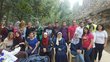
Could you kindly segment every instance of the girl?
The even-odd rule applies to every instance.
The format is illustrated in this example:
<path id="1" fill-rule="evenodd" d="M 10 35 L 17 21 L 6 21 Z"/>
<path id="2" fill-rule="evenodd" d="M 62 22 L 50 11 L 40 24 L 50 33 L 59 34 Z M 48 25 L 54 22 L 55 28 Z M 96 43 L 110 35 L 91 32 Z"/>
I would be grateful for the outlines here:
<path id="1" fill-rule="evenodd" d="M 85 62 L 91 62 L 90 57 L 91 56 L 89 56 L 92 51 L 93 45 L 93 40 L 94 38 L 92 34 L 90 33 L 88 28 L 86 27 L 85 27 L 83 32 L 82 39 L 82 44 L 84 51 L 84 56 Z"/>

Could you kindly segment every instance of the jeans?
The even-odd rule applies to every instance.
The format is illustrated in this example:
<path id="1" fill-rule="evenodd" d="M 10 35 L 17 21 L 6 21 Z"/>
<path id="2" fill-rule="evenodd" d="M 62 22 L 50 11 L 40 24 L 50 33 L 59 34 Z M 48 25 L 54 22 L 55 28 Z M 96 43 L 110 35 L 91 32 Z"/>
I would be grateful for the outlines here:
<path id="1" fill-rule="evenodd" d="M 71 51 L 71 54 L 75 56 L 75 62 L 85 62 L 84 59 L 83 55 L 78 53 L 74 51 Z"/>
<path id="2" fill-rule="evenodd" d="M 84 56 L 85 62 L 91 62 L 90 55 L 92 51 L 92 49 L 89 50 L 85 49 L 84 50 Z"/>
<path id="3" fill-rule="evenodd" d="M 95 61 L 97 57 L 98 57 L 99 62 L 101 60 L 104 47 L 104 44 L 97 44 L 96 42 L 95 46 L 96 44 L 95 51 Z M 98 53 L 100 55 L 97 56 Z"/>
<path id="4" fill-rule="evenodd" d="M 94 62 L 95 58 L 95 48 L 93 48 L 91 54 L 90 52 L 90 56 L 91 62 Z"/>

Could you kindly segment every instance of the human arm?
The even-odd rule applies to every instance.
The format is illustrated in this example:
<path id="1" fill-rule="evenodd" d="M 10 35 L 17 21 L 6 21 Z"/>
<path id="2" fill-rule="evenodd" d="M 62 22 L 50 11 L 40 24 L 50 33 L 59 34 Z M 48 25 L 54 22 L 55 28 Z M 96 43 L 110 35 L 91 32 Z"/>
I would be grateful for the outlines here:
<path id="1" fill-rule="evenodd" d="M 35 49 L 36 50 L 40 43 L 40 42 L 39 40 L 36 44 L 35 48 L 33 49 L 31 53 L 34 53 Z"/>

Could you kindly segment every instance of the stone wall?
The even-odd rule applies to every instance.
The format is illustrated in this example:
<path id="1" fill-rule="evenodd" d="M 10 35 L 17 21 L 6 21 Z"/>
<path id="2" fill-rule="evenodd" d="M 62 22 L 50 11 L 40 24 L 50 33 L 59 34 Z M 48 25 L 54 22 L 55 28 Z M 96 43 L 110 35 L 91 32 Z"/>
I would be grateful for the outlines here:
<path id="1" fill-rule="evenodd" d="M 75 4 L 73 8 L 73 13 L 75 16 L 74 15 L 75 19 L 77 19 L 87 17 L 89 16 L 87 15 L 91 16 L 95 15 L 100 12 L 102 11 L 110 8 L 110 0 L 83 0 L 83 5 L 81 6 L 78 5 L 78 3 Z"/>
<path id="2" fill-rule="evenodd" d="M 110 0 L 83 0 L 83 5 L 81 6 L 78 5 L 78 3 L 75 4 L 73 8 L 73 12 L 75 20 L 76 19 L 81 19 L 82 20 L 86 18 L 90 18 L 95 22 L 93 23 L 99 24 L 100 23 L 104 24 L 105 27 L 108 32 L 109 36 L 110 39 Z"/>

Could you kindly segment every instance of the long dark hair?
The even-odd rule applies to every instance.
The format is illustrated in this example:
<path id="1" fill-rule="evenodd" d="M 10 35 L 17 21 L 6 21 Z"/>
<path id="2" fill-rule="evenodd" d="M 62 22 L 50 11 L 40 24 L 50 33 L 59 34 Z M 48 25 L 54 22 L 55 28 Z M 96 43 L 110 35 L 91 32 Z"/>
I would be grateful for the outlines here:
<path id="1" fill-rule="evenodd" d="M 90 33 L 89 28 L 85 27 L 84 27 L 83 31 L 83 35 L 81 36 L 84 36 L 86 34 L 84 30 L 87 29 L 88 30 L 87 35 Z"/>

